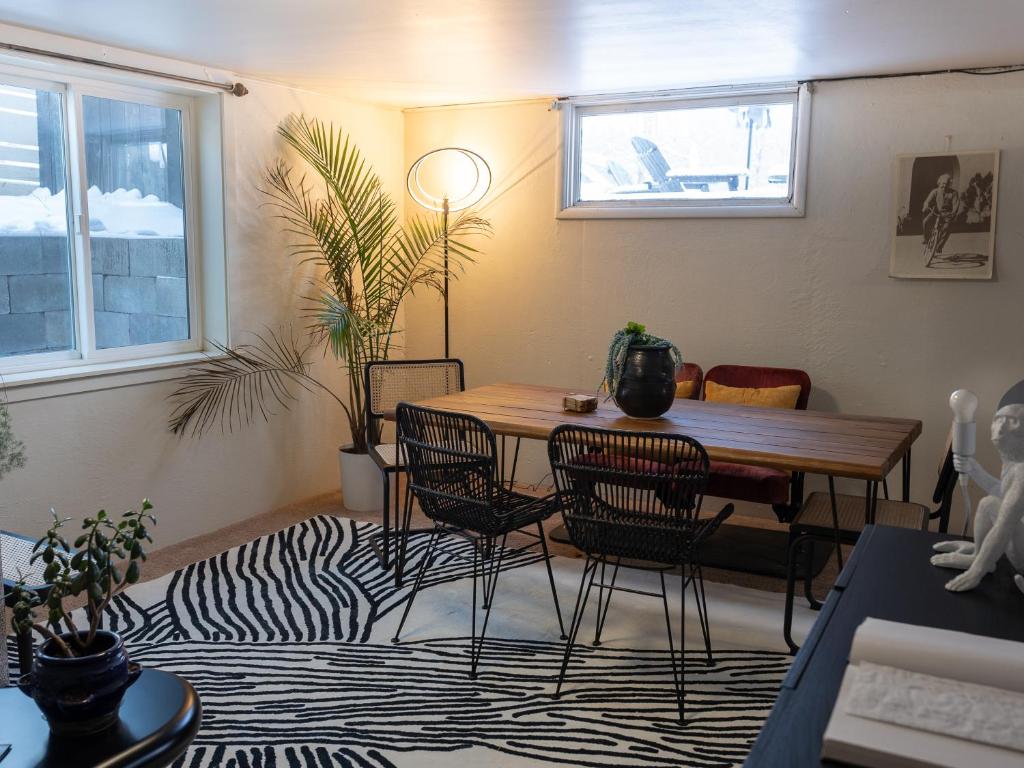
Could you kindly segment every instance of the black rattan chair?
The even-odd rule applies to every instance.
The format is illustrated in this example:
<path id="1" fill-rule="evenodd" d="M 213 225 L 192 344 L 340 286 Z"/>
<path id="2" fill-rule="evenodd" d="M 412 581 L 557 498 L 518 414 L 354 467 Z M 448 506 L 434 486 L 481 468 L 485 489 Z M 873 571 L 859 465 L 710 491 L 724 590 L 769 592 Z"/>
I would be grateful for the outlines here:
<path id="1" fill-rule="evenodd" d="M 392 505 L 390 497 L 390 476 L 406 471 L 397 443 L 381 440 L 385 414 L 402 401 L 415 401 L 465 390 L 463 361 L 456 359 L 419 360 L 374 361 L 366 364 L 364 374 L 367 441 L 370 455 L 382 473 L 384 493 L 382 531 L 372 536 L 369 542 L 377 554 L 383 568 L 389 568 L 394 554 L 396 584 L 401 584 L 404 561 L 405 540 L 408 532 L 408 512 L 403 519 L 400 514 L 400 496 L 397 483 Z"/>
<path id="2" fill-rule="evenodd" d="M 684 667 L 685 589 L 693 587 L 708 663 L 713 664 L 706 599 L 698 551 L 701 544 L 734 510 L 730 503 L 712 518 L 699 516 L 709 470 L 709 459 L 702 445 L 686 436 L 642 433 L 562 425 L 553 430 L 547 446 L 565 525 L 571 542 L 587 555 L 555 695 L 560 695 L 573 648 L 600 565 L 599 594 L 594 644 L 598 645 L 614 590 L 662 597 L 680 719 L 684 720 L 685 671 Z M 680 652 L 677 662 L 664 573 L 678 567 L 682 569 Z M 620 566 L 659 571 L 662 592 L 646 592 L 615 586 Z M 606 566 L 614 566 L 611 582 L 605 583 Z"/>
<path id="3" fill-rule="evenodd" d="M 41 559 L 31 562 L 36 540 L 22 535 L 0 530 L 0 544 L 2 568 L 2 596 L 6 606 L 12 608 L 14 601 L 14 587 L 20 579 L 25 589 L 36 594 L 44 603 L 51 588 L 44 576 L 45 564 Z M 17 634 L 17 647 L 20 673 L 25 674 L 31 671 L 34 658 L 34 646 L 31 631 Z M 7 628 L 6 624 L 0 627 L 0 642 L 5 642 Z M 70 555 L 75 550 L 69 550 Z"/>
<path id="4" fill-rule="evenodd" d="M 433 531 L 393 640 L 397 642 L 442 534 L 449 533 L 464 536 L 473 544 L 473 598 L 471 648 L 471 677 L 476 675 L 503 558 L 539 543 L 542 549 L 561 635 L 565 635 L 542 522 L 556 512 L 555 495 L 538 498 L 510 491 L 499 477 L 495 436 L 483 421 L 471 416 L 399 403 L 397 410 L 398 441 L 405 457 L 410 488 L 425 515 L 434 522 Z M 516 550 L 506 550 L 508 536 L 513 531 L 538 540 Z M 481 630 L 477 637 L 477 593 L 479 581 L 485 613 Z M 536 534 L 523 530 L 536 526 Z"/>

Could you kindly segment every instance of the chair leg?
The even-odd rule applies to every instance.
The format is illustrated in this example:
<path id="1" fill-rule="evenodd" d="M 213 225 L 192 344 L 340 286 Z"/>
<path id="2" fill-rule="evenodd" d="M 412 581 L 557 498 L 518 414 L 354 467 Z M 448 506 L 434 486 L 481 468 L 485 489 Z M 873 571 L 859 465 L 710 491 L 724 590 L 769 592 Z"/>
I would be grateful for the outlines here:
<path id="1" fill-rule="evenodd" d="M 710 637 L 710 624 L 704 582 L 700 563 L 692 563 L 691 568 L 691 579 L 693 586 L 704 643 L 709 666 L 714 666 L 714 661 Z"/>
<path id="2" fill-rule="evenodd" d="M 792 655 L 800 649 L 792 639 L 792 622 L 795 596 L 796 566 L 797 557 L 803 542 L 803 536 L 796 536 L 791 541 L 788 548 L 787 569 L 786 575 L 787 583 L 784 617 L 784 639 Z"/>
<path id="3" fill-rule="evenodd" d="M 539 537 L 542 549 L 548 576 L 555 609 L 560 629 L 560 640 L 566 640 L 567 639 L 561 614 L 557 592 L 554 581 L 551 565 L 551 558 L 549 554 L 545 533 L 542 525 L 539 521 L 537 524 Z"/>
<path id="4" fill-rule="evenodd" d="M 591 645 L 595 646 L 600 646 L 600 641 L 601 621 L 604 597 L 605 587 L 606 559 L 602 558 L 600 561 L 600 571 L 598 597 L 598 601 L 595 619 L 595 635 Z"/>
<path id="5" fill-rule="evenodd" d="M 507 533 L 502 539 L 496 558 L 491 557 L 491 572 L 487 581 L 489 587 L 484 594 L 486 608 L 483 623 L 479 637 L 476 637 L 475 627 L 476 623 L 475 619 L 476 615 L 475 606 L 473 612 L 473 633 L 471 649 L 471 671 L 470 676 L 475 679 L 477 675 L 477 670 L 482 653 L 487 627 L 493 604 L 493 600 L 504 554 L 506 547 Z M 481 568 L 486 570 L 487 564 L 481 561 Z M 474 578 L 474 602 L 475 604 L 476 587 Z"/>
<path id="6" fill-rule="evenodd" d="M 822 603 L 817 600 L 813 593 L 813 574 L 812 574 L 816 542 L 812 537 L 807 540 L 806 554 L 804 568 L 804 591 L 805 597 L 811 609 L 817 611 L 822 607 Z"/>
<path id="7" fill-rule="evenodd" d="M 401 522 L 401 517 L 402 513 L 401 504 L 402 497 L 400 491 L 400 484 L 399 476 L 400 472 L 397 468 L 393 474 L 394 481 L 393 502 L 393 532 L 392 537 L 394 541 L 394 560 L 397 569 L 399 553 L 403 532 Z M 390 492 L 390 482 L 389 484 L 389 494 Z"/>
<path id="8" fill-rule="evenodd" d="M 594 578 L 597 568 L 597 561 L 588 555 L 583 571 L 577 598 L 572 617 L 569 634 L 564 653 L 557 686 L 554 697 L 559 698 L 573 647 L 580 628 Z"/>
<path id="9" fill-rule="evenodd" d="M 599 647 L 601 643 L 601 636 L 610 604 L 618 574 L 621 558 L 617 558 L 617 561 L 613 573 L 611 582 L 607 589 L 607 595 L 604 600 L 603 609 L 601 602 L 601 594 L 604 590 L 604 577 L 605 571 L 604 564 L 602 561 L 601 584 L 601 589 L 599 593 L 599 600 L 596 620 L 595 637 L 592 644 Z"/>
<path id="10" fill-rule="evenodd" d="M 487 610 L 489 607 L 489 601 L 488 597 L 490 590 L 490 572 L 486 569 L 486 564 L 492 561 L 494 556 L 494 544 L 495 540 L 491 538 L 480 539 L 481 547 L 481 573 L 482 595 L 482 609 Z"/>
<path id="11" fill-rule="evenodd" d="M 383 569 L 387 570 L 390 566 L 391 535 L 390 530 L 390 505 L 389 501 L 390 485 L 388 474 L 387 472 L 382 472 L 383 482 L 383 526 L 381 552 L 381 564 Z"/>
<path id="12" fill-rule="evenodd" d="M 394 643 L 398 643 L 401 631 L 408 616 L 412 606 L 414 599 L 420 588 L 425 573 L 432 559 L 438 543 L 441 529 L 435 525 L 435 529 L 432 531 L 430 540 L 411 592 L 407 601 L 400 621 L 392 641 Z"/>
<path id="13" fill-rule="evenodd" d="M 409 533 L 411 522 L 412 505 L 413 501 L 411 488 L 407 475 L 403 512 L 401 522 L 401 530 L 397 534 L 396 543 L 395 582 L 396 588 L 402 588 Z M 398 489 L 396 474 L 396 498 Z"/>
<path id="14" fill-rule="evenodd" d="M 674 636 L 671 623 L 664 572 L 659 570 L 665 619 L 668 638 L 674 685 L 676 692 L 677 704 L 679 711 L 679 718 L 681 723 L 685 722 L 684 687 L 685 661 L 685 608 L 686 578 L 684 573 L 681 582 L 681 610 L 680 658 L 678 664 L 676 658 Z"/>

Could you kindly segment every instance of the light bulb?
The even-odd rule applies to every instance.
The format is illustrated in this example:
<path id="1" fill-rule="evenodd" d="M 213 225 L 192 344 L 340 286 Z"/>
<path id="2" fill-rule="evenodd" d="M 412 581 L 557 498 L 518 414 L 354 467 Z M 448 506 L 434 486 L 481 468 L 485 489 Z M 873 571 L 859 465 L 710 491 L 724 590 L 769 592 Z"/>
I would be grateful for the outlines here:
<path id="1" fill-rule="evenodd" d="M 949 399 L 949 404 L 954 416 L 955 423 L 968 423 L 973 422 L 978 405 L 978 398 L 974 393 L 966 389 L 959 389 L 952 393 Z"/>

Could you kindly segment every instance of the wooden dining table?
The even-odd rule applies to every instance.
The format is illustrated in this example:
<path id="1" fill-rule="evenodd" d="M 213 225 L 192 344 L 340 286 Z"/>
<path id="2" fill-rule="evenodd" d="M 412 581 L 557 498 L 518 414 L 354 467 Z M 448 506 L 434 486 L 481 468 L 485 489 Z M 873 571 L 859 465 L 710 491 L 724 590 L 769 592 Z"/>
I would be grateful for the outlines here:
<path id="1" fill-rule="evenodd" d="M 909 501 L 912 445 L 922 432 L 920 420 L 814 411 L 786 410 L 678 399 L 663 416 L 653 419 L 635 419 L 624 414 L 613 402 L 600 397 L 596 412 L 576 413 L 563 411 L 563 396 L 584 390 L 516 383 L 503 383 L 476 387 L 459 392 L 417 401 L 419 406 L 473 415 L 488 425 L 497 435 L 545 440 L 556 426 L 568 423 L 603 428 L 689 435 L 701 443 L 712 460 L 768 467 L 786 471 L 864 480 L 867 485 L 865 521 L 873 521 L 879 486 L 902 461 L 902 497 Z"/>

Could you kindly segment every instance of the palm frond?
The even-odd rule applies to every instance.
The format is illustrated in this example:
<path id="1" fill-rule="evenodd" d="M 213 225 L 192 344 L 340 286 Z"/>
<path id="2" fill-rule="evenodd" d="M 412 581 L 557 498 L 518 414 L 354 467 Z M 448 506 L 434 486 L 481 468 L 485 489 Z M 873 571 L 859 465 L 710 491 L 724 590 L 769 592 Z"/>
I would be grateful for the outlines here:
<path id="1" fill-rule="evenodd" d="M 193 437 L 200 436 L 219 424 L 222 433 L 251 424 L 258 418 L 266 420 L 273 414 L 275 405 L 287 409 L 296 398 L 294 388 L 309 390 L 322 385 L 309 377 L 306 357 L 311 345 L 300 341 L 291 333 L 269 331 L 262 335 L 257 335 L 254 343 L 231 348 L 215 343 L 216 355 L 209 355 L 206 361 L 191 369 L 170 398 L 177 403 L 170 417 L 169 425 L 172 432 L 179 435 L 189 432 Z"/>
<path id="2" fill-rule="evenodd" d="M 418 284 L 426 284 L 439 288 L 438 280 L 444 269 L 444 251 L 446 231 L 441 215 L 420 215 L 410 219 L 397 239 L 386 268 L 397 282 L 408 285 L 410 291 Z M 489 236 L 492 230 L 489 222 L 471 211 L 464 211 L 447 227 L 448 270 L 451 277 L 456 278 L 464 271 L 466 264 L 473 263 L 479 250 L 471 244 L 471 238 Z"/>
<path id="3" fill-rule="evenodd" d="M 363 343 L 365 333 L 374 333 L 374 328 L 364 328 L 364 321 L 354 311 L 335 295 L 327 291 L 310 300 L 312 305 L 307 313 L 312 321 L 309 330 L 314 337 L 327 342 L 333 355 L 340 360 L 346 361 L 352 350 Z"/>
<path id="4" fill-rule="evenodd" d="M 199 435 L 219 425 L 224 432 L 270 416 L 276 407 L 287 408 L 300 388 L 327 392 L 345 410 L 356 449 L 365 449 L 362 372 L 365 362 L 387 358 L 397 332 L 396 323 L 403 300 L 421 286 L 440 290 L 445 272 L 445 244 L 450 276 L 457 277 L 476 256 L 475 237 L 490 235 L 490 222 L 467 210 L 446 223 L 440 215 L 416 216 L 403 227 L 394 201 L 385 191 L 379 177 L 346 133 L 332 124 L 292 114 L 277 130 L 308 170 L 304 174 L 282 159 L 267 170 L 261 190 L 291 239 L 289 254 L 295 259 L 316 263 L 321 283 L 305 312 L 310 324 L 302 344 L 291 335 L 268 334 L 253 344 L 229 349 L 215 344 L 218 354 L 191 371 L 175 393 L 170 425 L 173 432 Z M 307 352 L 319 344 L 347 368 L 349 396 L 344 399 L 308 374 Z"/>
<path id="5" fill-rule="evenodd" d="M 347 135 L 317 119 L 310 120 L 301 115 L 290 115 L 279 127 L 279 133 L 318 174 L 326 187 L 330 203 L 344 219 L 356 251 L 361 254 L 368 254 L 398 223 L 397 207 L 391 199 L 383 193 L 380 179 Z"/>

